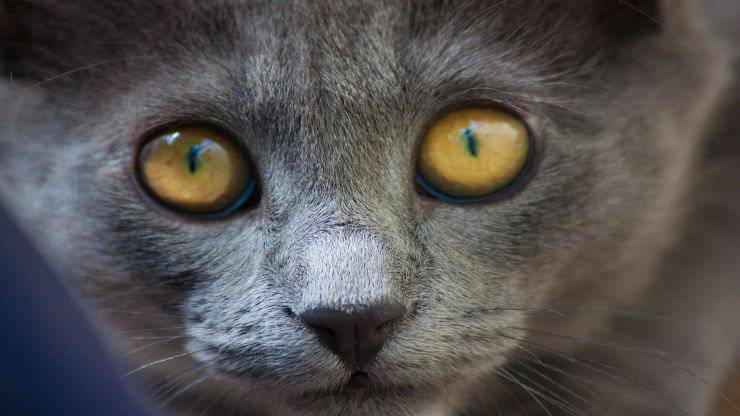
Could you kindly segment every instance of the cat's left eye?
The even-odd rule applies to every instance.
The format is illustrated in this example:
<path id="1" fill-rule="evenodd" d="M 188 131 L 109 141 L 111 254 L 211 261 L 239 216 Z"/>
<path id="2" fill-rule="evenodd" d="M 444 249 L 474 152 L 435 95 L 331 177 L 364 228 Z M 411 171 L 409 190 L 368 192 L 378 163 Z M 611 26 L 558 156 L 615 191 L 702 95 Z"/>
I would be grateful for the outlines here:
<path id="1" fill-rule="evenodd" d="M 246 155 L 232 140 L 213 130 L 201 127 L 184 127 L 164 132 L 149 139 L 141 148 L 138 155 L 137 171 L 140 181 L 151 196 L 170 208 L 189 214 L 204 216 L 220 216 L 228 214 L 240 208 L 254 195 L 256 182 L 251 165 Z"/>
<path id="2" fill-rule="evenodd" d="M 464 202 L 488 200 L 517 184 L 526 171 L 532 154 L 532 143 L 527 128 L 521 120 L 510 112 L 488 107 L 465 107 L 451 112 L 438 119 L 426 133 L 419 150 L 417 166 L 417 182 L 425 192 L 437 198 L 450 202 Z"/>

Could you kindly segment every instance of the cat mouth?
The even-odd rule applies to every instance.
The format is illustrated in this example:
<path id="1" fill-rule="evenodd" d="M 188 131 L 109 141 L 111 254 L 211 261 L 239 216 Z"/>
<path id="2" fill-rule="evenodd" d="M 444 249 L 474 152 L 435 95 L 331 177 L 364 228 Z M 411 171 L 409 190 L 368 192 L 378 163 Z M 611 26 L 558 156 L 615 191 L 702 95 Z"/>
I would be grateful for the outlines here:
<path id="1" fill-rule="evenodd" d="M 376 369 L 357 368 L 347 377 L 346 372 L 343 378 L 336 374 L 337 379 L 330 380 L 325 378 L 326 384 L 322 387 L 315 385 L 306 385 L 304 381 L 297 380 L 295 386 L 290 383 L 281 385 L 279 389 L 281 397 L 290 401 L 294 400 L 300 403 L 311 404 L 332 402 L 343 403 L 348 405 L 364 402 L 374 402 L 378 403 L 401 397 L 415 397 L 435 390 L 433 385 L 421 382 L 417 383 L 397 380 L 391 375 Z M 229 356 L 230 360 L 217 361 L 215 371 L 226 379 L 251 388 L 257 387 L 264 388 L 266 392 L 276 390 L 275 386 L 270 379 L 248 370 L 235 368 L 233 360 L 238 358 L 238 354 Z"/>
<path id="2" fill-rule="evenodd" d="M 360 392 L 372 389 L 372 382 L 370 376 L 367 372 L 363 371 L 355 371 L 350 377 L 344 388 L 351 392 Z"/>
<path id="3" fill-rule="evenodd" d="M 303 394 L 300 398 L 307 399 L 325 399 L 329 398 L 364 399 L 379 399 L 401 395 L 406 395 L 418 389 L 419 388 L 409 385 L 391 385 L 387 383 L 383 383 L 377 376 L 373 376 L 367 372 L 363 371 L 356 371 L 350 377 L 347 382 L 340 386 L 332 389 L 318 392 L 316 391 Z"/>

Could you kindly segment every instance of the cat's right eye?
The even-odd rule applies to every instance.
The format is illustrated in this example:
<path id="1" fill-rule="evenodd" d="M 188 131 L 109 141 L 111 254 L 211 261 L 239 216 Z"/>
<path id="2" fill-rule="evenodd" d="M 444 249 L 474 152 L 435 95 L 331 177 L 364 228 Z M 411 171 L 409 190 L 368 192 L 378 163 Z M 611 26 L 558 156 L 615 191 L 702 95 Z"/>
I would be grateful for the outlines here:
<path id="1" fill-rule="evenodd" d="M 202 216 L 219 216 L 226 215 L 238 209 L 246 203 L 255 192 L 256 182 L 250 162 L 245 153 L 231 140 L 219 133 L 203 127 L 183 127 L 159 134 L 149 139 L 141 148 L 137 156 L 137 174 L 141 183 L 151 196 L 166 206 L 181 212 Z"/>

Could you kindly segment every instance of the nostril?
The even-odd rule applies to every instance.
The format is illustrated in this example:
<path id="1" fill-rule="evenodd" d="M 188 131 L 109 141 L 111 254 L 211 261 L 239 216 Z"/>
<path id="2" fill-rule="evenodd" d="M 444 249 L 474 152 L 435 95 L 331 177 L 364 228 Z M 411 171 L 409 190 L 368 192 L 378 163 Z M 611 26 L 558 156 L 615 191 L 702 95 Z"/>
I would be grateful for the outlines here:
<path id="1" fill-rule="evenodd" d="M 315 333 L 321 343 L 343 359 L 347 366 L 354 369 L 358 364 L 361 366 L 372 360 L 391 333 L 393 328 L 405 314 L 406 309 L 400 303 L 383 303 L 370 306 L 351 308 L 352 312 L 348 313 L 342 310 L 330 308 L 319 308 L 308 310 L 298 315 L 300 320 Z"/>
<path id="2" fill-rule="evenodd" d="M 326 327 L 318 325 L 307 324 L 307 327 L 311 329 L 318 338 L 319 342 L 324 345 L 331 350 L 336 352 L 335 337 L 334 331 Z"/>
<path id="3" fill-rule="evenodd" d="M 286 306 L 283 306 L 281 309 L 284 314 L 291 318 L 296 318 L 297 316 L 290 307 Z"/>

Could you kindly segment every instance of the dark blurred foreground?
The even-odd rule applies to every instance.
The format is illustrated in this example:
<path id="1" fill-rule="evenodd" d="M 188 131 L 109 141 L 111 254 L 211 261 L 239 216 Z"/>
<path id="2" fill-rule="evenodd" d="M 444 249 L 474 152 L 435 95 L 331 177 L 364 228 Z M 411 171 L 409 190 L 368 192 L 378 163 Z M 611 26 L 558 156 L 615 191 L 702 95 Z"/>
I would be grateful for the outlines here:
<path id="1" fill-rule="evenodd" d="M 133 416 L 148 415 L 124 386 L 116 369 L 81 310 L 5 212 L 0 210 L 0 323 L 3 329 L 0 339 L 0 415 L 21 415 L 25 416 L 48 415 L 62 416 L 109 415 Z"/>

